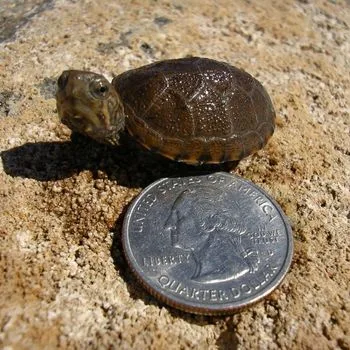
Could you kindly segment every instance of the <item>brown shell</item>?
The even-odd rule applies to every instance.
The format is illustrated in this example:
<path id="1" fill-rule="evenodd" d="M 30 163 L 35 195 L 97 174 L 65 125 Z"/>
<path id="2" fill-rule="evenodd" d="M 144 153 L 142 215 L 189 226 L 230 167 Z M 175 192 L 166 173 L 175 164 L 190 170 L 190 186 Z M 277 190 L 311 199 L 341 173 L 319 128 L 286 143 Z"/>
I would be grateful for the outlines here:
<path id="1" fill-rule="evenodd" d="M 193 57 L 159 62 L 126 72 L 114 78 L 113 83 L 123 102 L 127 119 L 126 123 L 127 131 L 146 147 L 167 157 L 191 164 L 206 163 L 219 163 L 241 159 L 264 146 L 274 130 L 275 120 L 275 112 L 269 96 L 264 88 L 259 82 L 246 72 L 230 65 L 210 59 Z"/>

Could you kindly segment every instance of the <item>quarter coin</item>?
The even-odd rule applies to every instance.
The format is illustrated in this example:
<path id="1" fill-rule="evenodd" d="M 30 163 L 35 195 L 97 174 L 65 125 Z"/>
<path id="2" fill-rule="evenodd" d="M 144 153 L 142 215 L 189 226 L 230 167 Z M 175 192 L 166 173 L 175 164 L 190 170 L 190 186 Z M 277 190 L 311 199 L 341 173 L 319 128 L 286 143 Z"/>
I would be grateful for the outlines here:
<path id="1" fill-rule="evenodd" d="M 144 287 L 157 298 L 173 307 L 189 312 L 212 315 L 217 314 L 228 314 L 258 301 L 270 293 L 280 284 L 291 264 L 293 245 L 291 228 L 285 215 L 277 203 L 259 187 L 241 177 L 226 173 L 176 178 L 163 178 L 153 183 L 142 192 L 129 208 L 124 221 L 122 238 L 125 255 L 130 267 Z"/>

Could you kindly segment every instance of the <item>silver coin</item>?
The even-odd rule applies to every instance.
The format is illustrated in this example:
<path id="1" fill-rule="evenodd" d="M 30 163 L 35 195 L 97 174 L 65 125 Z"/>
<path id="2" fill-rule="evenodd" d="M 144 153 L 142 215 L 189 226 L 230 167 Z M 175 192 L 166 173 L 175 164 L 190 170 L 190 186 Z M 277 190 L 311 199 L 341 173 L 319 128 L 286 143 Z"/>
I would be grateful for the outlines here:
<path id="1" fill-rule="evenodd" d="M 139 280 L 148 291 L 162 301 L 172 306 L 189 312 L 205 314 L 227 314 L 258 301 L 273 291 L 280 283 L 286 274 L 292 259 L 293 244 L 291 229 L 287 219 L 276 202 L 259 187 L 244 179 L 228 173 L 214 173 L 216 174 L 177 178 L 166 178 L 158 180 L 144 190 L 129 208 L 123 226 L 123 246 L 128 263 Z"/>

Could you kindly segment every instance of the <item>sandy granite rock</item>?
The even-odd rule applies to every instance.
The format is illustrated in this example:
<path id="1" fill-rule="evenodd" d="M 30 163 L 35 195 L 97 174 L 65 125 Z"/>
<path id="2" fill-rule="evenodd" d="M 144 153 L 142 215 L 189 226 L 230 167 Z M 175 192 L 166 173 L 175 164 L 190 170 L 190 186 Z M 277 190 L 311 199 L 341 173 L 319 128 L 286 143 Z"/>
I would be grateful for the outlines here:
<path id="1" fill-rule="evenodd" d="M 280 1 L 138 0 L 12 1 L 0 0 L 0 41 L 0 148 L 1 152 L 0 181 L 0 347 L 6 349 L 105 349 L 350 349 L 350 253 L 349 242 L 350 220 L 350 121 L 349 112 L 350 90 L 350 6 L 348 1 L 326 0 Z M 159 59 L 197 55 L 226 61 L 245 69 L 262 81 L 272 96 L 278 116 L 278 127 L 267 147 L 240 163 L 235 172 L 255 182 L 275 197 L 291 220 L 295 242 L 295 252 L 292 267 L 281 287 L 263 301 L 230 317 L 214 317 L 190 315 L 163 305 L 144 291 L 131 274 L 121 251 L 121 224 L 128 205 L 144 187 L 160 177 L 170 176 L 187 170 L 176 164 L 138 149 L 132 144 L 113 149 L 79 137 L 70 138 L 70 131 L 58 121 L 54 96 L 55 81 L 62 70 L 69 68 L 88 69 L 111 76 Z"/>

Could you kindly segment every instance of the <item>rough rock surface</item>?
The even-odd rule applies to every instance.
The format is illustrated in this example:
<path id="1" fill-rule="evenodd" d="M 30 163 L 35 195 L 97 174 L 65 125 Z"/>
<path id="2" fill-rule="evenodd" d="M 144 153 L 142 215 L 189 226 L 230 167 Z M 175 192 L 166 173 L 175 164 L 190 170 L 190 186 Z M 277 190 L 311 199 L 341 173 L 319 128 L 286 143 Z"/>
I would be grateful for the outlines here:
<path id="1" fill-rule="evenodd" d="M 0 179 L 0 347 L 8 349 L 94 348 L 143 349 L 281 349 L 350 349 L 350 251 L 349 247 L 350 213 L 350 139 L 349 135 L 350 67 L 350 2 L 333 0 L 238 1 L 180 0 L 158 1 L 147 0 L 0 1 L 0 56 L 0 142 L 1 156 Z M 80 137 L 70 139 L 70 131 L 58 122 L 54 97 L 55 81 L 62 70 L 69 68 L 87 69 L 102 73 L 110 78 L 115 74 L 156 60 L 196 54 L 226 61 L 245 69 L 262 81 L 273 98 L 278 115 L 278 129 L 265 149 L 241 162 L 235 172 L 261 186 L 276 198 L 292 222 L 295 241 L 295 253 L 291 269 L 284 282 L 270 297 L 250 308 L 227 318 L 190 315 L 163 305 L 144 291 L 131 274 L 122 255 L 120 241 L 122 219 L 129 202 L 148 184 L 158 178 L 192 170 L 143 151 L 131 144 L 115 149 L 100 145 Z"/>

